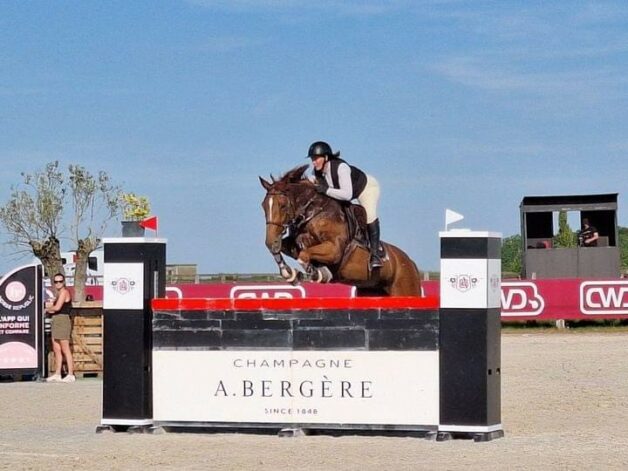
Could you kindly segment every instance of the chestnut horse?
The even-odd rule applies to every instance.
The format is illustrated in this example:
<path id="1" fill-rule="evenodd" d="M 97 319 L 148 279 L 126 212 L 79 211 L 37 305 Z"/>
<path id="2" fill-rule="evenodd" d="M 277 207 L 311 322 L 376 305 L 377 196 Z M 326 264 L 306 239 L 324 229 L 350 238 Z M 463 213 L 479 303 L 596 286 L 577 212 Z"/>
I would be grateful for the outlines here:
<path id="1" fill-rule="evenodd" d="M 365 244 L 357 242 L 350 233 L 346 212 L 339 201 L 318 193 L 313 185 L 303 174 L 309 165 L 303 165 L 288 172 L 278 180 L 267 181 L 259 177 L 261 183 L 267 193 L 262 204 L 266 220 L 266 245 L 275 259 L 282 277 L 291 282 L 307 279 L 319 282 L 340 282 L 356 285 L 359 295 L 421 296 L 420 274 L 415 264 L 402 250 L 391 244 L 382 242 L 386 253 L 382 267 L 369 271 L 369 251 Z M 287 265 L 282 256 L 282 252 L 298 261 L 304 269 L 304 274 Z"/>

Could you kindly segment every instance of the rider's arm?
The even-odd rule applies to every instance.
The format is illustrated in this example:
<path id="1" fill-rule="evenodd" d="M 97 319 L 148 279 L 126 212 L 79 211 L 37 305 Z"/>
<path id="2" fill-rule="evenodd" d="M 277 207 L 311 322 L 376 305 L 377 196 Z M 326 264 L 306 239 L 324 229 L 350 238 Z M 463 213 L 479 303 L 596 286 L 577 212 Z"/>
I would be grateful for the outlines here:
<path id="1" fill-rule="evenodd" d="M 339 200 L 350 201 L 352 198 L 353 191 L 351 177 L 351 171 L 349 165 L 343 162 L 338 167 L 338 178 L 339 188 L 337 189 L 331 187 L 327 190 L 326 194 L 331 197 Z"/>

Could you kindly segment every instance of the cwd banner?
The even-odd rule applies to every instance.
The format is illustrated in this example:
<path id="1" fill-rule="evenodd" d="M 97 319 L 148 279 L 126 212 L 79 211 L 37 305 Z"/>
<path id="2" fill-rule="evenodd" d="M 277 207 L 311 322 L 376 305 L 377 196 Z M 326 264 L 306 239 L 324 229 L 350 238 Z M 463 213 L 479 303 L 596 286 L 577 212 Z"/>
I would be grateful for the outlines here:
<path id="1" fill-rule="evenodd" d="M 35 374 L 43 368 L 44 347 L 43 342 L 43 294 L 42 269 L 41 265 L 30 265 L 18 268 L 7 274 L 0 279 L 0 374 L 6 375 L 15 374 Z"/>
<path id="2" fill-rule="evenodd" d="M 540 321 L 551 321 L 559 319 L 575 320 L 628 319 L 628 279 L 532 279 L 501 281 L 501 319 L 504 322 L 537 320 Z M 474 280 L 468 271 L 458 275 L 449 288 L 468 291 L 482 285 L 482 280 Z M 435 281 L 427 281 L 422 285 L 426 295 L 438 295 L 439 283 Z"/>

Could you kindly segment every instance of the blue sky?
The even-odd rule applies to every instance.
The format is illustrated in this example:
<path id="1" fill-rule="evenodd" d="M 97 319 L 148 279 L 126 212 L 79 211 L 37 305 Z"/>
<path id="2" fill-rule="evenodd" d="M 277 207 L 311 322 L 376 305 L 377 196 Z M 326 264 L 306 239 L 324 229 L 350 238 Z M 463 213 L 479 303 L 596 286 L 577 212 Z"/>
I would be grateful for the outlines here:
<path id="1" fill-rule="evenodd" d="M 0 204 L 4 204 L 22 172 L 36 171 L 52 160 L 83 165 L 93 171 L 103 170 L 128 190 L 149 197 L 160 222 L 159 235 L 169 239 L 169 263 L 198 263 L 200 272 L 272 272 L 276 268 L 264 245 L 263 192 L 257 176 L 278 175 L 303 162 L 310 142 L 325 139 L 348 160 L 378 178 L 382 188 L 380 211 L 383 238 L 404 248 L 423 269 L 438 268 L 438 231 L 443 229 L 445 207 L 466 215 L 460 226 L 512 234 L 519 233 L 519 204 L 525 195 L 620 192 L 618 223 L 628 225 L 626 190 L 628 171 L 628 3 L 621 1 L 460 1 L 216 0 L 130 1 L 0 1 Z M 0 273 L 17 264 L 11 246 L 0 246 Z M 120 228 L 113 226 L 109 234 L 117 237 Z"/>

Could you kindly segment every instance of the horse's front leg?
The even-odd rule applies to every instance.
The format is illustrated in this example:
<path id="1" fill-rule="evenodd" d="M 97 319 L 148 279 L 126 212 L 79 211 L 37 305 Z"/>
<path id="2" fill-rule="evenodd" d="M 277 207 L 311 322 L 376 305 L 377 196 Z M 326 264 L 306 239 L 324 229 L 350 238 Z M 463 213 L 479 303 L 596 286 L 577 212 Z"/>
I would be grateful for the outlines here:
<path id="1" fill-rule="evenodd" d="M 280 250 L 281 251 L 275 252 L 271 249 L 271 253 L 278 267 L 280 275 L 287 281 L 294 284 L 300 281 L 300 272 L 287 264 L 284 259 L 282 253 L 294 259 L 296 259 L 300 250 L 294 237 L 285 237 L 281 239 Z"/>
<path id="2" fill-rule="evenodd" d="M 291 283 L 296 283 L 299 273 L 298 271 L 288 265 L 285 261 L 281 253 L 276 253 L 278 254 L 273 254 L 273 257 L 278 266 L 280 275 L 287 281 Z"/>

